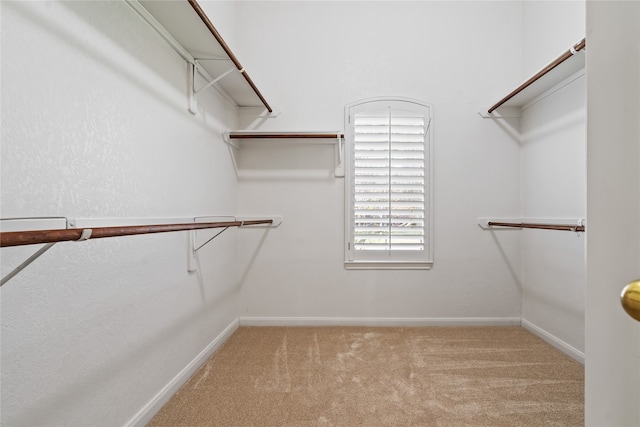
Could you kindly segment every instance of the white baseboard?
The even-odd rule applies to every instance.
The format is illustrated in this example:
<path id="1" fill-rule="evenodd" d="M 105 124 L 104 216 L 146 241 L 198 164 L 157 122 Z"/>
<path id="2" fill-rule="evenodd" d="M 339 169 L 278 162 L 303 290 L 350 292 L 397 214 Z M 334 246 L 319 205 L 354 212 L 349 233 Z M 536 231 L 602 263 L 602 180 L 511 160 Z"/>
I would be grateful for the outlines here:
<path id="1" fill-rule="evenodd" d="M 357 326 L 400 327 L 423 326 L 520 326 L 520 317 L 504 317 L 494 318 L 490 317 L 470 318 L 364 318 L 342 317 L 239 317 L 240 326 Z"/>
<path id="2" fill-rule="evenodd" d="M 522 318 L 521 323 L 523 328 L 542 339 L 549 344 L 561 351 L 580 363 L 584 365 L 585 361 L 585 357 L 584 353 L 578 350 L 550 333 L 530 322 Z"/>
<path id="3" fill-rule="evenodd" d="M 141 409 L 126 425 L 133 427 L 141 427 L 147 424 L 153 417 L 169 400 L 214 353 L 222 344 L 230 338 L 240 325 L 239 319 L 236 319 L 228 326 L 202 351 L 183 369 L 159 392 L 152 398 L 150 402 Z"/>

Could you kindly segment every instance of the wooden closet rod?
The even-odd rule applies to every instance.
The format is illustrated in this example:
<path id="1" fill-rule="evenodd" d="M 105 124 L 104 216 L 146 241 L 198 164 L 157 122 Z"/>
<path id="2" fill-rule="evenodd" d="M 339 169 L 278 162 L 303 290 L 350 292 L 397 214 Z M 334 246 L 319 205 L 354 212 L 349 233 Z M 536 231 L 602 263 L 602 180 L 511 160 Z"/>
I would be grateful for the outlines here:
<path id="1" fill-rule="evenodd" d="M 265 220 L 257 220 L 201 223 L 144 225 L 134 226 L 125 226 L 69 229 L 23 231 L 9 232 L 0 232 L 0 247 L 6 247 L 67 241 L 75 241 L 102 238 L 134 235 L 192 230 L 215 228 L 228 228 L 228 227 L 264 224 L 273 224 L 272 218 Z"/>
<path id="2" fill-rule="evenodd" d="M 583 232 L 587 229 L 582 225 L 568 225 L 546 224 L 522 223 L 495 222 L 489 221 L 486 225 L 491 226 L 510 227 L 519 228 L 544 229 L 551 230 L 570 231 L 577 232 Z"/>
<path id="3" fill-rule="evenodd" d="M 586 40 L 584 37 L 582 40 L 561 55 L 537 73 L 491 107 L 488 109 L 488 113 L 491 113 L 516 95 L 535 82 L 579 51 L 585 48 L 586 44 Z"/>
<path id="4" fill-rule="evenodd" d="M 268 111 L 272 114 L 273 110 L 263 96 L 241 64 L 238 59 L 223 39 L 221 35 L 213 25 L 196 0 L 188 0 L 189 3 L 211 33 L 216 39 L 227 55 L 244 77 L 247 82 L 253 90 Z"/>
<path id="5" fill-rule="evenodd" d="M 229 139 L 336 139 L 337 137 L 344 138 L 344 133 L 306 133 L 302 132 L 298 133 L 274 133 L 264 132 L 260 133 L 242 132 L 229 132 Z"/>

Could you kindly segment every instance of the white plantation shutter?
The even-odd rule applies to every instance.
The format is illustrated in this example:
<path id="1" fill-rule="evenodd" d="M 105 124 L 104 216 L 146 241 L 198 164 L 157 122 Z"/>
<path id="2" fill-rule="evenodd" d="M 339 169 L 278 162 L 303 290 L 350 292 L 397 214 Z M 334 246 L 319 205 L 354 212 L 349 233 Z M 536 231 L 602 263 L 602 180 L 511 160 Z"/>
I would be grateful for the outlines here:
<path id="1" fill-rule="evenodd" d="M 425 241 L 424 228 L 425 211 L 424 140 L 426 125 L 424 117 L 392 116 L 390 110 L 384 115 L 359 114 L 355 116 L 354 131 L 354 242 L 356 250 L 391 250 L 396 249 L 423 250 Z"/>
<path id="2" fill-rule="evenodd" d="M 429 141 L 430 109 L 427 105 L 395 100 L 378 100 L 358 104 L 349 109 L 347 141 L 348 212 L 347 263 L 393 263 L 397 266 L 415 267 L 415 263 L 427 263 L 431 262 L 430 221 L 430 158 Z"/>

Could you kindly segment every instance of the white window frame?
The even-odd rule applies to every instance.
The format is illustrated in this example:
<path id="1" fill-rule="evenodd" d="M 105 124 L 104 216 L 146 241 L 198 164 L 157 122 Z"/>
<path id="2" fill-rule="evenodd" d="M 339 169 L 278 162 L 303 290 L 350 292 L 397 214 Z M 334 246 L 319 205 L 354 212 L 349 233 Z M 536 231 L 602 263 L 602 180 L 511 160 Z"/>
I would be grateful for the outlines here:
<path id="1" fill-rule="evenodd" d="M 433 107 L 429 104 L 418 100 L 401 97 L 377 97 L 358 101 L 348 104 L 345 108 L 345 240 L 344 244 L 345 262 L 345 268 L 350 269 L 430 269 L 433 264 L 433 148 Z M 385 108 L 415 112 L 424 116 L 425 121 L 424 160 L 424 232 L 425 240 L 423 250 L 356 250 L 355 239 L 355 156 L 354 152 L 355 130 L 354 115 L 360 112 L 379 110 Z"/>

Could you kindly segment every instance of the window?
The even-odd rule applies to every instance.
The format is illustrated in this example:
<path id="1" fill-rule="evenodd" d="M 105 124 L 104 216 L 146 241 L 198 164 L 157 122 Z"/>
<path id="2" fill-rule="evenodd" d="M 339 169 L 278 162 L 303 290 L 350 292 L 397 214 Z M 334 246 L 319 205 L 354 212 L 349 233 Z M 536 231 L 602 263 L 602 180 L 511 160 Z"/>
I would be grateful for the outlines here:
<path id="1" fill-rule="evenodd" d="M 431 143 L 431 126 L 432 110 L 429 105 L 415 100 L 395 98 L 377 98 L 350 104 L 345 108 L 346 140 L 345 206 L 346 210 L 345 267 L 350 268 L 431 268 L 432 262 Z"/>

